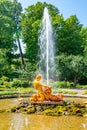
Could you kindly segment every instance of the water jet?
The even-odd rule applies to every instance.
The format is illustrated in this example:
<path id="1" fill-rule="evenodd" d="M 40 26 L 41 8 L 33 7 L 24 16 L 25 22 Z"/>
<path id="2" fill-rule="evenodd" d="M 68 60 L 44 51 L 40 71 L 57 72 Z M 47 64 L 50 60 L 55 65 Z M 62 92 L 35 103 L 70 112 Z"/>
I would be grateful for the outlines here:
<path id="1" fill-rule="evenodd" d="M 51 20 L 47 7 L 45 7 L 44 10 L 42 21 L 40 31 L 39 29 L 40 34 L 39 35 L 38 42 L 40 49 L 39 56 L 40 54 L 39 72 L 43 77 L 44 81 L 45 79 L 47 83 L 45 84 L 49 85 L 49 81 L 50 79 L 54 79 L 55 62 L 54 59 L 55 54 L 54 52 L 55 44 L 53 34 L 53 30 L 51 22 Z"/>

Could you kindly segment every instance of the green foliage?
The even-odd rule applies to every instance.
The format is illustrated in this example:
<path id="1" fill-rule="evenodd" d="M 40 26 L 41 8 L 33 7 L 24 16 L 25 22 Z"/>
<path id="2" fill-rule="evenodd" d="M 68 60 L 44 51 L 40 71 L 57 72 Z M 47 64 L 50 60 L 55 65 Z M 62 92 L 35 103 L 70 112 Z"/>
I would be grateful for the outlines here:
<path id="1" fill-rule="evenodd" d="M 75 95 L 79 93 L 77 92 L 72 90 L 62 89 L 59 88 L 59 89 L 54 90 L 53 92 L 65 94 Z"/>
<path id="2" fill-rule="evenodd" d="M 43 113 L 49 116 L 54 116 L 55 115 L 53 110 L 49 109 L 46 109 L 46 111 L 45 109 Z"/>
<path id="3" fill-rule="evenodd" d="M 77 84 L 76 88 L 81 89 L 87 89 L 87 85 L 83 85 Z"/>
<path id="4" fill-rule="evenodd" d="M 2 91 L 4 92 L 0 92 L 0 95 L 12 95 L 17 94 L 19 93 L 15 91 L 13 92 L 7 91 L 9 92 Z"/>
<path id="5" fill-rule="evenodd" d="M 55 88 L 74 88 L 74 83 L 73 82 L 61 81 L 57 81 L 53 83 L 52 82 L 52 86 Z"/>
<path id="6" fill-rule="evenodd" d="M 14 39 L 13 37 L 14 31 L 14 22 L 12 18 L 13 18 L 12 11 L 12 2 L 8 0 L 1 0 L 0 3 L 0 17 L 1 15 L 0 22 L 0 48 L 6 48 L 8 50 L 12 51 L 12 50 L 15 46 L 14 41 L 13 43 Z"/>
<path id="7" fill-rule="evenodd" d="M 32 86 L 32 82 L 30 81 L 21 81 L 22 83 L 22 87 L 26 88 L 27 87 L 31 87 Z"/>
<path id="8" fill-rule="evenodd" d="M 87 90 L 84 90 L 83 94 L 87 95 Z"/>
<path id="9" fill-rule="evenodd" d="M 60 88 L 67 88 L 67 83 L 64 81 L 59 82 L 61 81 L 56 81 L 58 82 L 54 82 L 53 85 L 52 83 L 53 87 Z"/>
<path id="10" fill-rule="evenodd" d="M 62 53 L 68 54 L 68 55 L 72 54 L 75 55 L 82 54 L 83 52 L 83 47 L 82 49 L 83 41 L 83 40 L 80 34 L 82 27 L 82 26 L 76 16 L 70 16 L 70 18 L 66 19 L 67 20 L 63 21 L 62 26 L 58 33 L 57 34 L 57 54 Z"/>
<path id="11" fill-rule="evenodd" d="M 8 81 L 9 80 L 8 77 L 4 76 L 1 77 L 2 81 Z"/>
<path id="12" fill-rule="evenodd" d="M 10 88 L 10 82 L 4 81 L 3 86 L 3 87 L 8 88 Z"/>
<path id="13" fill-rule="evenodd" d="M 0 86 L 3 85 L 3 81 L 1 79 L 0 82 Z"/>
<path id="14" fill-rule="evenodd" d="M 11 87 L 17 87 L 15 88 L 22 87 L 22 84 L 20 80 L 14 80 L 11 85 Z"/>
<path id="15" fill-rule="evenodd" d="M 32 86 L 32 82 L 31 81 L 19 80 L 14 80 L 14 81 L 10 83 L 10 87 L 13 87 L 17 88 L 22 87 L 26 88 L 27 87 L 31 87 Z"/>
<path id="16" fill-rule="evenodd" d="M 25 69 L 20 70 L 20 77 L 21 79 L 25 79 L 31 81 L 33 80 L 36 74 L 35 71 L 36 73 L 37 68 L 37 64 L 32 64 L 34 63 L 27 62 L 25 66 Z"/>
<path id="17" fill-rule="evenodd" d="M 28 7 L 25 11 L 26 12 L 22 15 L 22 19 L 21 23 L 23 38 L 25 44 L 26 42 L 26 55 L 29 60 L 29 62 L 33 63 L 37 63 L 39 57 L 38 54 L 38 48 L 39 50 L 38 43 L 38 39 L 40 27 L 41 22 L 43 14 L 44 7 L 47 6 L 49 10 L 49 12 L 54 21 L 55 16 L 56 18 L 57 19 L 56 15 L 57 16 L 59 12 L 57 8 L 50 4 L 38 2 L 37 1 L 36 5 L 32 5 Z M 53 24 L 56 26 L 56 23 Z"/>
<path id="18" fill-rule="evenodd" d="M 0 77 L 3 77 L 1 76 L 6 75 L 6 77 L 9 73 L 10 66 L 8 60 L 7 55 L 6 57 L 7 53 L 7 50 L 5 49 L 0 49 Z"/>
<path id="19" fill-rule="evenodd" d="M 16 47 L 15 40 L 16 42 L 15 33 L 17 32 L 17 28 L 19 31 L 18 27 L 19 29 L 19 24 L 18 26 L 19 22 L 16 20 L 20 20 L 17 18 L 20 17 L 20 13 L 21 12 L 20 5 L 21 7 L 20 3 L 17 3 L 17 0 L 12 0 L 14 1 L 8 0 L 1 0 L 0 3 L 0 70 L 1 74 L 0 72 L 0 78 L 3 75 L 5 75 L 9 77 L 11 77 L 12 73 L 13 73 L 11 67 L 11 65 L 13 61 L 12 62 L 14 55 L 14 51 L 18 50 L 17 49 L 17 45 Z M 15 11 L 15 6 L 17 7 Z M 20 10 L 20 12 L 18 11 Z"/>
<path id="20" fill-rule="evenodd" d="M 20 92 L 24 94 L 25 92 L 25 94 L 28 93 L 34 93 L 35 91 L 35 89 L 31 88 L 22 88 L 21 87 Z"/>
<path id="21" fill-rule="evenodd" d="M 84 50 L 84 58 L 86 61 L 87 63 L 87 27 L 83 28 L 82 27 L 81 34 L 81 35 L 84 40 L 84 43 L 83 41 L 84 44 L 83 43 Z"/>
<path id="22" fill-rule="evenodd" d="M 75 87 L 78 82 L 82 77 L 83 76 L 87 77 L 87 66 L 86 62 L 82 56 L 78 55 L 77 56 L 71 55 L 68 56 L 63 54 L 64 55 L 59 55 L 56 59 L 56 66 L 58 71 L 56 71 L 56 75 L 61 79 L 59 80 L 66 80 L 70 81 L 70 80 L 74 82 L 74 85 Z"/>
<path id="23" fill-rule="evenodd" d="M 44 7 L 48 8 L 50 14 L 53 27 L 54 34 L 53 34 L 55 38 L 55 42 L 56 48 L 55 46 L 56 52 L 56 80 L 67 81 L 74 82 L 74 87 L 79 81 L 83 83 L 83 78 L 85 81 L 85 85 L 87 82 L 86 80 L 87 76 L 87 27 L 83 28 L 82 23 L 81 25 L 76 15 L 71 16 L 65 20 L 64 21 L 63 15 L 59 14 L 59 10 L 54 6 L 51 4 L 47 4 L 45 1 L 44 3 L 38 2 L 34 5 L 28 6 L 22 14 L 21 15 L 22 8 L 21 4 L 16 0 L 10 1 L 12 0 L 0 0 L 0 52 L 0 79 L 3 75 L 10 78 L 11 79 L 21 77 L 32 81 L 36 74 L 37 73 L 35 73 L 38 67 L 37 65 L 39 58 L 38 49 L 39 51 L 38 40 L 39 32 L 41 24 L 43 13 Z M 17 50 L 16 42 L 20 39 L 22 33 L 22 37 L 23 41 L 26 45 L 26 52 L 25 56 L 29 61 L 30 62 L 25 64 L 25 70 L 23 69 L 20 70 L 19 67 L 21 65 L 21 61 L 20 63 L 14 60 L 14 58 L 18 58 L 19 57 L 13 52 Z M 62 86 L 66 87 L 66 84 L 67 83 L 61 83 L 60 87 L 61 86 Z M 27 83 L 22 84 L 26 87 L 27 87 Z M 67 87 L 72 86 L 73 86 L 69 84 Z M 30 85 L 28 86 L 31 86 L 31 82 Z M 3 84 L 2 81 L 1 84 Z M 21 57 L 21 52 L 20 55 Z"/>

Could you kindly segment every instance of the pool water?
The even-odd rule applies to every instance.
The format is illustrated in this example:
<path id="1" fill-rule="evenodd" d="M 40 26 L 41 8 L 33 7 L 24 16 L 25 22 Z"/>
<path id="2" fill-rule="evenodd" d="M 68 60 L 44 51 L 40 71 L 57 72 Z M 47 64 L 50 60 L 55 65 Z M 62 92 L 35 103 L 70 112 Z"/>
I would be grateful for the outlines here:
<path id="1" fill-rule="evenodd" d="M 13 113 L 7 112 L 3 112 L 1 113 L 0 114 L 0 130 L 87 130 L 87 117 L 68 116 L 51 116 L 39 115 L 33 114 L 27 115 L 29 114 Z M 0 99 L 0 110 L 2 110 L 2 109 L 7 111 L 12 107 L 18 104 L 19 103 L 17 99 L 13 98 L 14 99 Z M 65 100 L 75 100 L 73 101 L 83 102 L 87 100 L 87 99 L 79 99 L 75 98 L 77 99 L 69 98 L 71 99 L 66 98 Z"/>

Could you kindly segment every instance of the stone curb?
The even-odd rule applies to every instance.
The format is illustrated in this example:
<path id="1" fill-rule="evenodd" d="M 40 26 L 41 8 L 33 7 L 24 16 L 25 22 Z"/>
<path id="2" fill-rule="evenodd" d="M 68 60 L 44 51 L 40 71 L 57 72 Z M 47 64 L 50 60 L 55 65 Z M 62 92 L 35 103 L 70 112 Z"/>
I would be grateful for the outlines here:
<path id="1" fill-rule="evenodd" d="M 87 95 L 83 95 L 79 94 L 75 95 L 68 94 L 64 94 L 64 97 L 68 97 L 81 98 L 87 98 Z M 15 94 L 13 95 L 0 95 L 0 99 L 13 98 L 18 98 L 19 96 L 19 94 Z M 30 94 L 20 94 L 21 97 L 29 97 L 34 94 L 32 93 Z"/>

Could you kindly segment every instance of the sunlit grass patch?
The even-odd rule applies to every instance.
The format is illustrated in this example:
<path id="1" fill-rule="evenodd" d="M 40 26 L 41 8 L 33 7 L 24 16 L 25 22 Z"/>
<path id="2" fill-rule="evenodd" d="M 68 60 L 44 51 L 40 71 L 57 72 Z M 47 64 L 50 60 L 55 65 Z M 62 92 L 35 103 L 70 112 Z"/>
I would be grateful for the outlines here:
<path id="1" fill-rule="evenodd" d="M 78 92 L 71 90 L 67 90 L 59 89 L 55 89 L 57 90 L 53 90 L 53 92 L 57 93 L 70 94 L 74 95 L 78 94 Z"/>

